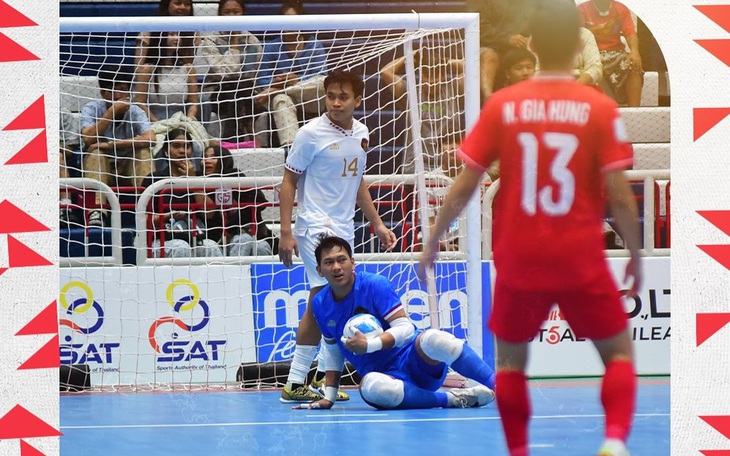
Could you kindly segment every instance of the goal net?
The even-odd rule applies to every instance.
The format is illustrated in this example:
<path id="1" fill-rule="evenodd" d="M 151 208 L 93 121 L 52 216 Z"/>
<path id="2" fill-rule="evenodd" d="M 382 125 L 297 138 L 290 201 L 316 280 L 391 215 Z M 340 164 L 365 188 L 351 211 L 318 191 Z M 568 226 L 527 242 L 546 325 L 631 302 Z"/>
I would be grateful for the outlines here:
<path id="1" fill-rule="evenodd" d="M 399 237 L 394 251 L 384 253 L 361 211 L 356 211 L 354 252 L 358 270 L 376 271 L 389 277 L 418 328 L 440 327 L 482 349 L 482 311 L 489 308 L 489 292 L 482 294 L 479 203 L 474 201 L 442 242 L 441 260 L 425 285 L 416 280 L 414 265 L 448 186 L 460 168 L 453 151 L 479 112 L 477 19 L 473 14 L 410 14 L 406 15 L 298 16 L 61 19 L 61 249 L 62 263 L 59 304 L 62 364 L 88 371 L 92 389 L 158 389 L 228 387 L 273 387 L 282 385 L 295 344 L 296 327 L 305 307 L 309 289 L 301 261 L 286 269 L 277 257 L 279 226 L 278 191 L 290 142 L 302 124 L 324 113 L 323 76 L 338 68 L 361 74 L 366 87 L 355 117 L 370 129 L 365 178 L 382 221 Z M 483 347 L 489 362 L 491 347 Z"/>

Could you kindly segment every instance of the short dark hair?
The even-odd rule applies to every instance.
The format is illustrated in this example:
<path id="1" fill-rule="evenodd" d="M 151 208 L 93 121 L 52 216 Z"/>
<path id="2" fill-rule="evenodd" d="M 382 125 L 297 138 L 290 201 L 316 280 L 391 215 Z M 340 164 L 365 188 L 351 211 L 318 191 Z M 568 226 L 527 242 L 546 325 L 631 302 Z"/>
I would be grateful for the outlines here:
<path id="1" fill-rule="evenodd" d="M 107 64 L 100 68 L 97 74 L 99 87 L 101 90 L 114 91 L 116 86 L 124 84 L 131 86 L 133 75 L 133 70 L 129 67 L 118 64 Z"/>
<path id="2" fill-rule="evenodd" d="M 530 60 L 534 64 L 536 64 L 537 58 L 532 52 L 525 48 L 519 47 L 515 48 L 511 48 L 502 55 L 501 62 L 501 66 L 504 71 L 509 70 L 513 66 L 522 61 L 526 60 Z"/>
<path id="3" fill-rule="evenodd" d="M 288 9 L 293 9 L 298 16 L 304 14 L 303 6 L 300 0 L 284 0 L 280 8 L 280 14 L 284 14 Z"/>
<path id="4" fill-rule="evenodd" d="M 580 32 L 580 17 L 576 6 L 568 2 L 556 0 L 542 0 L 536 7 L 532 14 L 530 22 L 530 28 L 532 36 L 532 44 L 541 63 L 541 67 L 554 64 L 564 64 L 572 61 L 578 47 Z"/>
<path id="5" fill-rule="evenodd" d="M 317 265 L 320 265 L 323 252 L 328 251 L 336 247 L 340 247 L 347 252 L 348 256 L 352 259 L 352 249 L 349 243 L 345 240 L 337 236 L 323 235 L 319 238 L 319 242 L 315 250 L 315 256 Z"/>
<path id="6" fill-rule="evenodd" d="M 246 12 L 246 7 L 245 0 L 219 0 L 218 11 L 217 15 L 221 15 L 221 12 L 224 4 L 229 1 L 234 1 L 242 8 L 244 15 Z"/>
<path id="7" fill-rule="evenodd" d="M 181 135 L 185 135 L 186 141 L 191 143 L 193 140 L 191 135 L 186 128 L 175 128 L 168 131 L 165 138 L 161 152 L 167 155 L 169 148 L 169 144 L 176 138 Z"/>
<path id="8" fill-rule="evenodd" d="M 363 97 L 364 87 L 364 83 L 361 77 L 357 74 L 347 70 L 335 69 L 328 74 L 324 81 L 325 92 L 329 86 L 333 84 L 338 84 L 342 86 L 346 84 L 350 84 L 353 90 L 355 97 Z"/>

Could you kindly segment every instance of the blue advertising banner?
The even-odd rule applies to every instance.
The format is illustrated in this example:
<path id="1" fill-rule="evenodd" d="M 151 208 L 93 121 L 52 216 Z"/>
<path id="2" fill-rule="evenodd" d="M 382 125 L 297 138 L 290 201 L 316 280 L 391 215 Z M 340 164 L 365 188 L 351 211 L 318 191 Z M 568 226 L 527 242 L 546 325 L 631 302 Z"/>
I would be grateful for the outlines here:
<path id="1" fill-rule="evenodd" d="M 251 264 L 255 338 L 258 363 L 291 360 L 295 346 L 297 325 L 301 316 L 305 311 L 309 288 L 306 284 L 304 267 L 300 263 L 289 269 L 280 264 Z M 462 339 L 466 336 L 467 301 L 466 288 L 466 265 L 462 262 L 441 262 L 436 264 L 436 287 L 438 296 L 439 319 L 441 328 Z M 416 279 L 413 263 L 362 263 L 356 265 L 356 270 L 381 274 L 389 279 L 406 307 L 413 322 L 419 328 L 429 328 L 429 308 L 426 287 Z M 483 263 L 483 281 L 486 289 L 483 295 L 483 310 L 486 319 L 490 308 L 489 264 Z M 485 327 L 483 337 L 485 354 L 489 353 L 488 362 L 492 363 L 493 354 L 491 334 L 487 334 Z"/>

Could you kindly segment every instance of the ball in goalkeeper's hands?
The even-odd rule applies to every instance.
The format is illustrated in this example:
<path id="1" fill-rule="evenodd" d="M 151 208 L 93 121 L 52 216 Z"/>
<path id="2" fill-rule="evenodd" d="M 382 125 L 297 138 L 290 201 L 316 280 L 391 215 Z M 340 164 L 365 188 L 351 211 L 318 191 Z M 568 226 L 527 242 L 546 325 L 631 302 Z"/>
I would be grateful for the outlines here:
<path id="1" fill-rule="evenodd" d="M 343 332 L 343 337 L 346 339 L 353 337 L 356 331 L 360 332 L 368 339 L 376 337 L 383 333 L 383 329 L 378 319 L 371 314 L 361 313 L 350 318 L 345 325 Z"/>

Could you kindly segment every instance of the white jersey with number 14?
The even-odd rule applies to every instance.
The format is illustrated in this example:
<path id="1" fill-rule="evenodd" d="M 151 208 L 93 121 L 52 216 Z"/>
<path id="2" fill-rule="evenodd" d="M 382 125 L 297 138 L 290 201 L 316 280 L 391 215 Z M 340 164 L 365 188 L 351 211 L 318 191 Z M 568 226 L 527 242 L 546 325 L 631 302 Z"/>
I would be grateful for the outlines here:
<path id="1" fill-rule="evenodd" d="M 300 175 L 297 187 L 297 211 L 294 234 L 302 236 L 308 231 L 315 232 L 330 231 L 344 239 L 351 240 L 354 236 L 354 217 L 357 194 L 365 169 L 369 134 L 367 126 L 354 119 L 352 130 L 346 130 L 332 123 L 325 114 L 307 123 L 297 134 L 286 162 L 286 169 Z"/>

